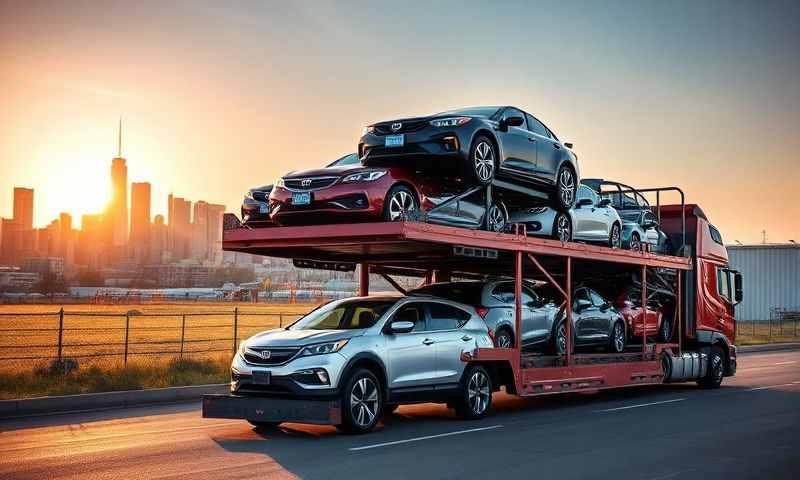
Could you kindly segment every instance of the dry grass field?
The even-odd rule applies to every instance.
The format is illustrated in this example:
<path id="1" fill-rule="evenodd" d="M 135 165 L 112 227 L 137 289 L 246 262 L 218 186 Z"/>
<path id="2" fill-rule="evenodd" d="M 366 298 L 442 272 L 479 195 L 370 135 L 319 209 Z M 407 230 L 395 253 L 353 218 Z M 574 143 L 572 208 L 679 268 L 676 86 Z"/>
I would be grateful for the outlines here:
<path id="1" fill-rule="evenodd" d="M 293 304 L 213 303 L 118 305 L 69 305 L 64 307 L 62 342 L 62 357 L 77 359 L 79 366 L 96 366 L 111 367 L 124 363 L 127 337 L 127 361 L 143 362 L 178 357 L 183 348 L 183 357 L 196 359 L 224 356 L 233 352 L 235 323 L 236 339 L 240 340 L 260 331 L 288 324 L 317 305 L 308 303 Z M 58 305 L 0 305 L 0 372 L 12 372 L 29 371 L 57 357 L 60 318 Z"/>

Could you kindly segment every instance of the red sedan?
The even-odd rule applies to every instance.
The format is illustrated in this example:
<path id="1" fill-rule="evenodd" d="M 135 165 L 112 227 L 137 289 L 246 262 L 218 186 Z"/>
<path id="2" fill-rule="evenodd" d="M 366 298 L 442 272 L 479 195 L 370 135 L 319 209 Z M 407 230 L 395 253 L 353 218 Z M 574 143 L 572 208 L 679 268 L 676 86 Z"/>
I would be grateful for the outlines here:
<path id="1" fill-rule="evenodd" d="M 636 296 L 640 294 L 636 294 L 629 290 L 617 298 L 615 307 L 625 320 L 630 337 L 636 337 L 641 338 L 643 329 L 643 319 L 646 315 L 646 333 L 648 337 L 658 336 L 658 342 L 666 343 L 672 338 L 672 323 L 655 305 L 649 305 L 644 310 L 641 305 L 641 299 Z"/>

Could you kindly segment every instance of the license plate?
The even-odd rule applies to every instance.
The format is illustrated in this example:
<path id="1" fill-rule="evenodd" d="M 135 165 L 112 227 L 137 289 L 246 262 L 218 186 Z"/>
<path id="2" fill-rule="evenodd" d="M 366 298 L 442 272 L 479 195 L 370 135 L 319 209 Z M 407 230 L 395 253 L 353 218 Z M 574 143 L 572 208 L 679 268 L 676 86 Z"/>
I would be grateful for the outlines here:
<path id="1" fill-rule="evenodd" d="M 261 203 L 259 207 L 259 213 L 262 214 L 267 214 L 268 212 L 268 206 L 269 205 Z"/>
<path id="2" fill-rule="evenodd" d="M 385 147 L 402 147 L 404 144 L 404 134 L 398 135 L 389 135 L 385 137 Z"/>
<path id="3" fill-rule="evenodd" d="M 310 192 L 298 192 L 292 194 L 292 205 L 309 205 L 311 202 L 311 196 Z"/>
<path id="4" fill-rule="evenodd" d="M 253 371 L 252 373 L 253 379 L 253 383 L 259 385 L 271 385 L 271 371 Z"/>

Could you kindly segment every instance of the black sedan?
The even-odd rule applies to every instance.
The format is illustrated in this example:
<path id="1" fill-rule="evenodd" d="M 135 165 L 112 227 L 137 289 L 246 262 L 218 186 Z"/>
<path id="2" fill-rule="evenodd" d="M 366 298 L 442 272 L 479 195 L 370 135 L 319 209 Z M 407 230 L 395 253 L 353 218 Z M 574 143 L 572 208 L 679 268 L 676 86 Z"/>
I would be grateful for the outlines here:
<path id="1" fill-rule="evenodd" d="M 430 116 L 384 121 L 367 126 L 358 146 L 358 153 L 364 165 L 373 166 L 399 164 L 425 170 L 455 170 L 470 180 L 482 185 L 489 185 L 495 178 L 550 194 L 553 206 L 560 210 L 566 210 L 574 206 L 576 189 L 579 182 L 577 158 L 572 151 L 570 143 L 562 143 L 550 129 L 533 116 L 517 108 L 492 106 L 465 108 L 438 113 Z"/>

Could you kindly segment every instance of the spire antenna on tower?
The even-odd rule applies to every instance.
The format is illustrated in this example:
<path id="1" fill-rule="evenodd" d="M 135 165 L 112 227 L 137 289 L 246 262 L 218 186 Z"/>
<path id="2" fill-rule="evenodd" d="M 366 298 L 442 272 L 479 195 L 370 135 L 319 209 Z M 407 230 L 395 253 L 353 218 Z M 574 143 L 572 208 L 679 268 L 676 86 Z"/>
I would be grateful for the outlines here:
<path id="1" fill-rule="evenodd" d="M 118 136 L 118 158 L 122 157 L 121 151 L 122 137 L 122 126 L 121 115 L 119 119 Z"/>

